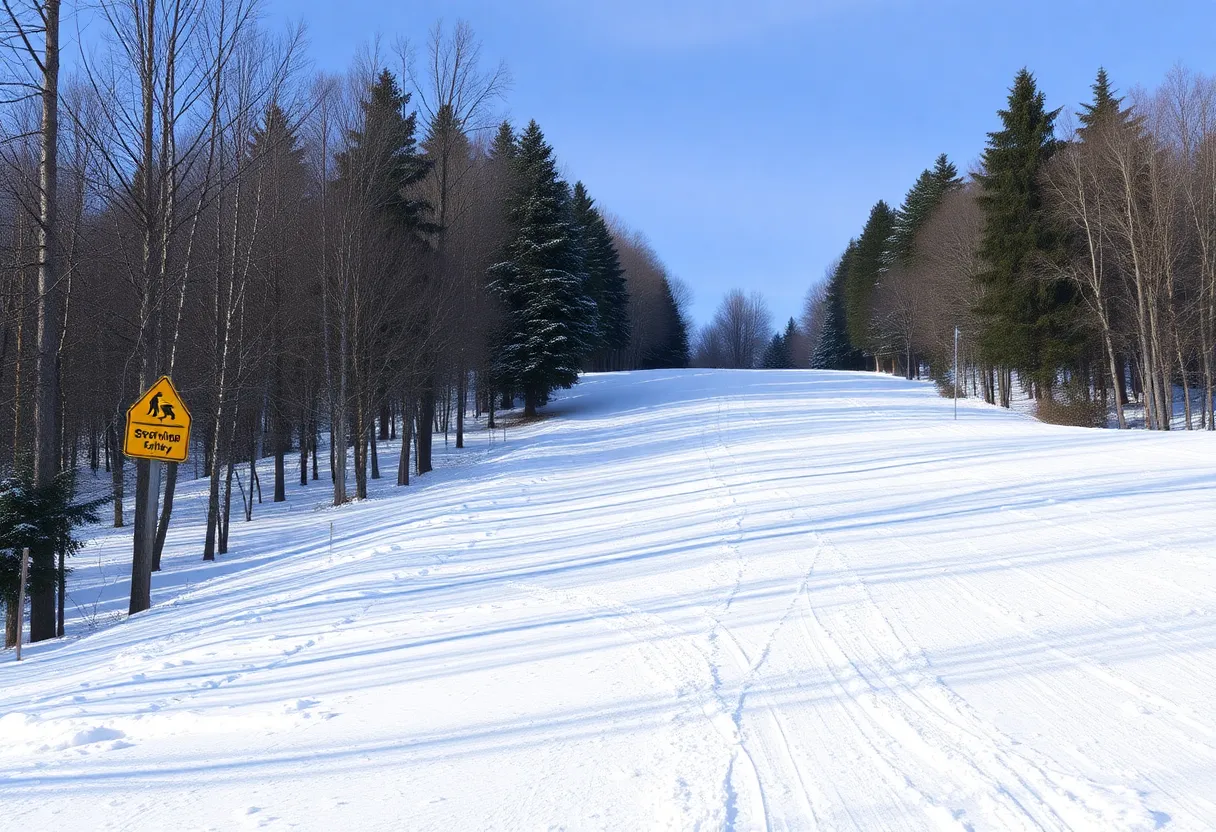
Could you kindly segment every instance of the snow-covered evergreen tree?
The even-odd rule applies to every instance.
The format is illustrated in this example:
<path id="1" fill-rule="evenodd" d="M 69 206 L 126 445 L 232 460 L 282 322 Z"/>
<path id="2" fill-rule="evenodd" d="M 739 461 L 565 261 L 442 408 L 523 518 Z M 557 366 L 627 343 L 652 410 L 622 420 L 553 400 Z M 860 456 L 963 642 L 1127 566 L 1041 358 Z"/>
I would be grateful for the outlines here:
<path id="1" fill-rule="evenodd" d="M 506 319 L 496 357 L 497 375 L 524 394 L 526 415 L 533 416 L 554 390 L 575 385 L 582 361 L 592 350 L 596 337 L 596 303 L 586 292 L 568 185 L 558 177 L 553 153 L 537 123 L 532 120 L 520 138 L 513 165 L 515 188 L 507 203 L 516 230 L 500 261 L 491 268 L 491 287 L 504 303 Z"/>

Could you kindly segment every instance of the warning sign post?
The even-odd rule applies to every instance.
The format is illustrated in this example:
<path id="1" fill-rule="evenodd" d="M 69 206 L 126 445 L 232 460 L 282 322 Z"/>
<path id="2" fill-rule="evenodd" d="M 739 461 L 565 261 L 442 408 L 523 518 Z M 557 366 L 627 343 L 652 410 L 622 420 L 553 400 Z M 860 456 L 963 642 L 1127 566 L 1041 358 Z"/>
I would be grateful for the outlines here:
<path id="1" fill-rule="evenodd" d="M 126 428 L 123 451 L 128 457 L 158 461 L 183 462 L 188 458 L 191 416 L 168 376 L 163 376 L 128 409 L 126 417 Z"/>

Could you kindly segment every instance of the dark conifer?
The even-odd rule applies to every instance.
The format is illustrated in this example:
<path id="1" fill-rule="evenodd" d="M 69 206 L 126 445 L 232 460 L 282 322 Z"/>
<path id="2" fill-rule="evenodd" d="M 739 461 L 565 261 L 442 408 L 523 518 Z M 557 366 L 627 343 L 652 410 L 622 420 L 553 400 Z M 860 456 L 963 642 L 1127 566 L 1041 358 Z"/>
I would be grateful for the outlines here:
<path id="1" fill-rule="evenodd" d="M 584 271 L 587 279 L 586 290 L 597 306 L 597 333 L 596 350 L 601 353 L 625 348 L 629 341 L 630 324 L 628 309 L 628 295 L 624 275 L 612 236 L 603 218 L 582 183 L 578 182 L 574 187 L 572 207 L 575 226 L 578 231 Z"/>
<path id="2" fill-rule="evenodd" d="M 509 203 L 516 234 L 507 246 L 503 260 L 492 267 L 492 288 L 504 302 L 506 321 L 497 355 L 498 375 L 524 394 L 526 415 L 533 416 L 554 390 L 575 385 L 581 364 L 594 345 L 596 303 L 586 294 L 566 183 L 559 179 L 552 151 L 534 120 L 522 134 L 513 166 L 516 186 Z"/>
<path id="3" fill-rule="evenodd" d="M 640 369 L 662 369 L 687 367 L 690 362 L 690 348 L 689 325 L 681 311 L 675 297 L 670 280 L 664 277 L 662 281 L 662 294 L 657 312 L 660 323 L 658 330 L 664 337 L 643 356 Z"/>
<path id="4" fill-rule="evenodd" d="M 413 187 L 426 178 L 431 162 L 419 152 L 416 140 L 417 114 L 404 112 L 411 95 L 401 91 L 393 73 L 384 69 L 370 88 L 368 98 L 360 103 L 364 116 L 363 129 L 350 131 L 351 148 L 336 157 L 340 181 L 353 188 L 372 205 L 387 211 L 403 226 L 420 232 L 433 233 L 436 229 L 429 217 L 431 207 L 427 202 L 412 195 Z"/>
<path id="5" fill-rule="evenodd" d="M 855 370 L 864 368 L 865 360 L 861 352 L 853 347 L 849 340 L 846 318 L 844 297 L 846 276 L 857 249 L 857 241 L 851 242 L 834 270 L 825 301 L 825 317 L 823 327 L 811 358 L 811 367 L 817 369 Z"/>
<path id="6" fill-rule="evenodd" d="M 884 266 L 888 244 L 893 228 L 894 214 L 886 203 L 880 200 L 872 209 L 861 234 L 848 261 L 848 267 L 845 277 L 843 298 L 848 338 L 851 345 L 864 351 L 874 352 L 873 335 L 873 303 L 874 291 Z"/>
<path id="7" fill-rule="evenodd" d="M 899 265 L 908 265 L 913 253 L 916 234 L 936 209 L 944 195 L 962 185 L 957 169 L 944 153 L 937 157 L 933 168 L 922 171 L 916 182 L 906 195 L 902 205 L 895 213 L 884 266 L 890 268 Z"/>
<path id="8" fill-rule="evenodd" d="M 1044 262 L 1059 255 L 1064 241 L 1062 233 L 1044 210 L 1039 172 L 1058 147 L 1053 125 L 1059 110 L 1049 111 L 1030 71 L 1020 70 L 1010 91 L 1007 108 L 1000 111 L 1003 128 L 989 134 L 989 142 L 983 158 L 983 172 L 978 177 L 982 189 L 979 199 L 985 215 L 979 253 L 989 266 L 976 277 L 985 294 L 977 310 L 984 324 L 978 338 L 984 360 L 1019 371 L 1025 379 L 1035 379 L 1049 387 L 1058 368 L 1069 364 L 1076 334 L 1077 303 L 1074 289 L 1067 281 L 1042 276 Z"/>

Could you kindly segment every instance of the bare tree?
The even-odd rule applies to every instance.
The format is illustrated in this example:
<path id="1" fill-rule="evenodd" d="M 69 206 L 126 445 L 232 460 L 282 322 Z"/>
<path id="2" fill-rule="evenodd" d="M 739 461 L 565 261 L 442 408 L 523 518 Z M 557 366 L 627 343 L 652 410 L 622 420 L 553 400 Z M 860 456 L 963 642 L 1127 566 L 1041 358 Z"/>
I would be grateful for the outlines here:
<path id="1" fill-rule="evenodd" d="M 25 72 L 18 71 L 12 83 L 19 95 L 36 95 L 41 105 L 39 140 L 37 231 L 37 313 L 34 420 L 35 424 L 34 459 L 35 484 L 47 488 L 58 474 L 60 442 L 59 419 L 60 400 L 58 359 L 61 342 L 58 228 L 59 54 L 60 0 L 30 0 L 20 5 L 17 0 L 3 0 L 5 37 Z M 34 641 L 56 637 L 56 600 L 53 586 L 31 592 L 30 640 Z M 51 545 L 36 545 L 31 553 L 36 564 L 50 565 L 55 557 Z"/>
<path id="2" fill-rule="evenodd" d="M 737 289 L 726 294 L 712 321 L 700 335 L 698 345 L 698 353 L 704 352 L 698 363 L 705 360 L 708 366 L 719 366 L 735 369 L 749 369 L 757 366 L 766 343 L 773 333 L 771 316 L 764 298 L 756 291 L 748 295 Z"/>
<path id="3" fill-rule="evenodd" d="M 419 72 L 404 46 L 408 76 L 428 126 L 424 149 L 432 167 L 422 191 L 434 210 L 435 223 L 433 242 L 436 252 L 437 278 L 450 285 L 456 308 L 470 309 L 483 283 L 478 274 L 469 270 L 456 250 L 474 231 L 469 226 L 475 200 L 476 163 L 469 140 L 492 125 L 492 109 L 509 88 L 510 76 L 503 62 L 487 72 L 481 69 L 481 46 L 468 23 L 459 20 L 449 33 L 440 21 L 432 28 L 426 48 L 425 71 Z M 476 319 L 453 314 L 450 347 L 457 398 L 456 427 L 456 447 L 464 447 L 464 415 L 470 359 L 470 326 Z M 418 415 L 420 428 L 434 420 L 435 365 L 422 374 L 420 402 L 423 406 Z M 430 470 L 429 442 L 422 442 L 419 449 L 426 451 L 426 458 L 419 456 L 420 469 Z M 432 365 L 436 364 L 439 356 L 428 356 Z"/>
<path id="4" fill-rule="evenodd" d="M 1119 428 L 1127 428 L 1124 405 L 1112 310 L 1114 277 L 1107 216 L 1116 206 L 1111 192 L 1113 180 L 1097 148 L 1104 141 L 1101 133 L 1120 129 L 1118 124 L 1099 123 L 1089 126 L 1090 141 L 1074 140 L 1071 145 L 1053 157 L 1045 173 L 1046 191 L 1054 213 L 1073 233 L 1075 252 L 1055 267 L 1080 288 L 1082 297 L 1100 331 L 1115 397 L 1115 409 Z"/>

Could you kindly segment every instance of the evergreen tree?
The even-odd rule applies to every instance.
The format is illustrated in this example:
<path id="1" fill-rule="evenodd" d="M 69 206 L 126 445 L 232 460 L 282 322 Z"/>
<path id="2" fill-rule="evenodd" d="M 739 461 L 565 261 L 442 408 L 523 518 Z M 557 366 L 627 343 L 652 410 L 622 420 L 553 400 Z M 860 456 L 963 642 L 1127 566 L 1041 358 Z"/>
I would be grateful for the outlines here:
<path id="1" fill-rule="evenodd" d="M 660 323 L 659 331 L 663 333 L 663 338 L 642 357 L 640 369 L 656 369 L 683 368 L 689 365 L 691 357 L 689 326 L 680 310 L 669 280 L 665 276 L 662 281 L 663 292 L 658 311 Z"/>
<path id="2" fill-rule="evenodd" d="M 99 508 L 110 501 L 109 496 L 74 504 L 74 472 L 64 471 L 46 486 L 36 487 L 28 470 L 0 480 L 0 599 L 6 606 L 5 647 L 14 645 L 19 635 L 16 631 L 18 615 L 17 605 L 23 549 L 42 547 L 52 553 L 67 557 L 78 551 L 84 543 L 72 535 L 73 530 L 79 526 L 99 522 Z M 30 559 L 27 591 L 52 591 L 61 576 L 52 558 L 45 561 Z"/>
<path id="3" fill-rule="evenodd" d="M 797 327 L 793 317 L 790 317 L 782 337 L 786 360 L 785 367 L 791 369 L 796 368 L 795 353 L 795 344 L 799 335 Z"/>
<path id="4" fill-rule="evenodd" d="M 850 341 L 847 327 L 844 298 L 846 277 L 857 248 L 856 240 L 850 242 L 835 269 L 829 285 L 824 306 L 826 314 L 822 330 L 811 357 L 811 367 L 817 369 L 852 370 L 865 368 L 865 359 L 861 352 L 853 347 Z"/>
<path id="5" fill-rule="evenodd" d="M 439 107 L 429 125 L 425 136 L 420 146 L 427 168 L 434 174 L 434 181 L 429 189 L 433 196 L 439 248 L 443 248 L 443 231 L 454 221 L 453 206 L 448 204 L 453 190 L 459 187 L 472 168 L 470 143 L 451 106 L 445 103 Z"/>
<path id="6" fill-rule="evenodd" d="M 586 293 L 567 185 L 558 176 L 552 151 L 535 120 L 530 123 L 521 137 L 513 166 L 515 189 L 508 203 L 516 233 L 506 248 L 504 259 L 491 268 L 491 288 L 503 301 L 507 320 L 497 352 L 497 375 L 525 394 L 525 415 L 532 416 L 556 388 L 568 388 L 577 382 L 580 365 L 595 343 L 596 305 Z"/>
<path id="7" fill-rule="evenodd" d="M 979 253 L 989 266 L 976 277 L 985 292 L 977 310 L 983 324 L 978 340 L 981 354 L 986 361 L 1017 370 L 1023 377 L 1050 386 L 1058 368 L 1069 364 L 1074 356 L 1078 311 L 1075 290 L 1067 280 L 1043 277 L 1041 264 L 1061 253 L 1064 236 L 1044 210 L 1039 173 L 1057 147 L 1053 126 L 1059 110 L 1049 111 L 1030 71 L 1020 70 L 1009 93 L 1007 108 L 1000 111 L 1003 129 L 990 133 L 983 159 L 984 172 L 978 176 L 982 189 L 979 200 L 985 215 Z"/>
<path id="8" fill-rule="evenodd" d="M 774 334 L 766 347 L 761 360 L 761 366 L 765 369 L 785 369 L 789 367 L 790 361 L 789 351 L 785 340 L 781 334 Z"/>
<path id="9" fill-rule="evenodd" d="M 1093 97 L 1092 103 L 1082 104 L 1082 112 L 1077 114 L 1082 126 L 1077 130 L 1080 137 L 1084 142 L 1090 129 L 1101 123 L 1114 119 L 1126 124 L 1135 120 L 1130 110 L 1122 107 L 1123 98 L 1114 96 L 1106 70 L 1100 67 L 1097 73 L 1095 81 L 1091 86 Z"/>
<path id="10" fill-rule="evenodd" d="M 412 197 L 413 188 L 425 178 L 430 168 L 430 161 L 419 152 L 416 141 L 417 113 L 404 114 L 411 94 L 402 92 L 393 73 L 384 69 L 370 89 L 368 97 L 359 103 L 364 115 L 363 130 L 350 130 L 350 149 L 336 155 L 339 180 L 358 193 L 372 205 L 386 211 L 405 228 L 431 234 L 438 229 L 427 218 L 432 208 L 426 201 Z"/>
<path id="11" fill-rule="evenodd" d="M 490 160 L 497 160 L 504 162 L 514 159 L 519 149 L 518 140 L 509 121 L 503 121 L 499 126 L 491 144 L 489 156 Z"/>
<path id="12" fill-rule="evenodd" d="M 572 207 L 574 223 L 578 232 L 588 295 L 595 301 L 597 309 L 597 337 L 595 349 L 601 351 L 623 349 L 629 343 L 630 323 L 628 309 L 628 295 L 624 274 L 612 236 L 604 220 L 582 183 L 578 182 L 574 187 Z"/>
<path id="13" fill-rule="evenodd" d="M 797 336 L 797 329 L 793 318 L 791 317 L 782 333 L 775 334 L 767 346 L 763 355 L 761 364 L 764 369 L 791 369 L 795 367 L 793 355 L 794 342 Z"/>
<path id="14" fill-rule="evenodd" d="M 514 239 L 517 231 L 510 207 L 516 186 L 516 159 L 519 149 L 518 138 L 510 122 L 505 120 L 498 126 L 486 159 L 487 185 L 495 208 L 494 217 L 497 224 L 492 232 L 498 241 L 498 255 L 506 256 L 507 242 Z M 509 340 L 511 321 L 507 315 L 506 298 L 502 292 L 496 290 L 493 266 L 485 270 L 487 296 L 495 305 L 493 330 L 487 333 L 488 348 L 486 365 L 482 369 L 488 383 L 495 391 L 511 391 L 513 380 L 504 374 L 509 370 L 497 361 L 497 346 Z M 489 424 L 493 426 L 494 416 L 492 408 L 489 415 Z"/>
<path id="15" fill-rule="evenodd" d="M 846 325 L 849 342 L 853 347 L 873 353 L 875 349 L 873 333 L 873 303 L 874 291 L 886 261 L 887 244 L 892 234 L 894 214 L 886 203 L 880 200 L 872 209 L 861 234 L 848 261 L 848 268 L 845 276 L 843 297 Z"/>
<path id="16" fill-rule="evenodd" d="M 954 165 L 944 153 L 937 157 L 933 168 L 924 170 L 906 195 L 902 205 L 896 212 L 892 224 L 892 232 L 884 265 L 888 268 L 908 265 L 913 254 L 916 234 L 929 218 L 940 203 L 945 194 L 962 186 L 962 181 Z"/>

